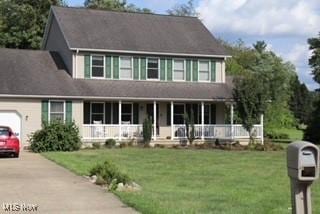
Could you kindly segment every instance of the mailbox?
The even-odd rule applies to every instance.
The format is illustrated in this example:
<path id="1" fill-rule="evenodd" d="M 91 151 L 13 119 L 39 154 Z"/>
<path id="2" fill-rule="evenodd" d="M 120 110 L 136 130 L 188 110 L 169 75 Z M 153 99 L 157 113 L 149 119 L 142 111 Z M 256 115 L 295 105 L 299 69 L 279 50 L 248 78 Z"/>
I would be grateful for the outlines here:
<path id="1" fill-rule="evenodd" d="M 311 186 L 314 180 L 319 179 L 319 160 L 320 162 L 319 153 L 319 148 L 315 145 L 311 143 L 302 141 L 298 141 L 290 144 L 287 149 L 287 160 L 288 176 L 290 177 L 291 185 L 292 212 L 292 214 L 312 214 L 311 193 Z"/>
<path id="2" fill-rule="evenodd" d="M 287 156 L 288 176 L 291 178 L 300 181 L 313 181 L 319 178 L 319 148 L 315 145 L 311 143 L 302 141 L 299 141 L 292 143 L 288 146 L 287 151 Z"/>

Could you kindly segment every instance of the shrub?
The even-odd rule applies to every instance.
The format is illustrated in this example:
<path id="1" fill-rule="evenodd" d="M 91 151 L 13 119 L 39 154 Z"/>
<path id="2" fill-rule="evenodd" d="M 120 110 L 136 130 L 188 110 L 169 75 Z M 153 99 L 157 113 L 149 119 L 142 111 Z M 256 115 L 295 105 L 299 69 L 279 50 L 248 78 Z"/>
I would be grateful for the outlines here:
<path id="1" fill-rule="evenodd" d="M 92 142 L 92 147 L 95 149 L 100 149 L 101 148 L 101 144 L 98 142 L 94 142 L 93 144 Z"/>
<path id="2" fill-rule="evenodd" d="M 111 148 L 115 146 L 116 145 L 116 141 L 113 139 L 107 139 L 105 142 L 105 146 L 109 148 Z"/>
<path id="3" fill-rule="evenodd" d="M 79 150 L 81 146 L 81 142 L 79 134 L 79 130 L 77 126 L 76 126 L 74 122 L 70 123 L 63 123 L 59 121 L 53 121 L 48 124 L 44 124 L 42 129 L 35 132 L 29 137 L 29 141 L 31 145 L 30 148 L 34 152 L 59 151 L 70 151 Z"/>
<path id="4" fill-rule="evenodd" d="M 253 144 L 249 145 L 248 149 L 250 150 L 259 151 L 279 151 L 284 149 L 281 145 L 269 142 L 265 142 L 264 144 Z"/>
<path id="5" fill-rule="evenodd" d="M 100 164 L 97 165 L 90 170 L 90 176 L 96 175 L 98 179 L 98 177 L 99 177 L 104 180 L 107 184 L 111 184 L 112 181 L 113 183 L 115 179 L 117 184 L 120 183 L 126 184 L 130 182 L 130 178 L 125 174 L 119 171 L 119 170 L 113 163 L 109 161 L 105 161 L 104 163 Z M 102 182 L 100 181 L 100 183 L 104 183 Z"/>
<path id="6" fill-rule="evenodd" d="M 146 118 L 143 123 L 143 135 L 144 143 L 149 144 L 151 140 L 152 134 L 152 123 L 150 119 L 148 118 Z"/>
<path id="7" fill-rule="evenodd" d="M 269 130 L 268 132 L 267 130 L 266 136 L 270 139 L 289 139 L 289 135 L 285 133 L 278 132 L 274 130 Z"/>

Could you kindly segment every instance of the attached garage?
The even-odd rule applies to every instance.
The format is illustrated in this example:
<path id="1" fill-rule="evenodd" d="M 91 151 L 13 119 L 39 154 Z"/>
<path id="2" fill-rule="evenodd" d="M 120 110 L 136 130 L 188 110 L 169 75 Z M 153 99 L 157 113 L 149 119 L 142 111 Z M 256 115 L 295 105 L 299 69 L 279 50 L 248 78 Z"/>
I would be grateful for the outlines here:
<path id="1" fill-rule="evenodd" d="M 21 142 L 21 133 L 22 125 L 21 116 L 18 112 L 14 111 L 1 111 L 0 109 L 0 126 L 7 126 L 11 128 L 15 134 L 19 139 Z"/>

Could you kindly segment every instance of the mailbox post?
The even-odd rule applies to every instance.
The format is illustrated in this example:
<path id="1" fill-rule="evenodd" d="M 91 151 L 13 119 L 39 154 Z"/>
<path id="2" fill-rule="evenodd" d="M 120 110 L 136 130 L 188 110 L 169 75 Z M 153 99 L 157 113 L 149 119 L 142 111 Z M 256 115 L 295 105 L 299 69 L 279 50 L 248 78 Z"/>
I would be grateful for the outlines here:
<path id="1" fill-rule="evenodd" d="M 297 141 L 290 144 L 287 149 L 287 159 L 288 175 L 291 180 L 291 190 L 292 210 L 292 214 L 312 214 L 311 197 L 311 185 L 313 181 L 319 178 L 319 148 L 313 144 L 308 142 L 301 141 Z"/>

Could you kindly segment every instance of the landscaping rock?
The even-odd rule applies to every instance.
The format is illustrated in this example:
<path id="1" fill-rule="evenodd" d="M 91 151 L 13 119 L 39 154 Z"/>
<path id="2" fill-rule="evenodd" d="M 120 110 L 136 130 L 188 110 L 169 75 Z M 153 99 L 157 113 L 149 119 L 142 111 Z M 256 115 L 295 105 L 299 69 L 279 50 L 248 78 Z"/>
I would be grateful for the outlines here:
<path id="1" fill-rule="evenodd" d="M 125 191 L 125 187 L 123 183 L 119 183 L 117 186 L 117 191 Z"/>
<path id="2" fill-rule="evenodd" d="M 97 179 L 97 177 L 98 176 L 94 175 L 90 177 L 90 181 L 93 183 L 96 183 Z"/>

